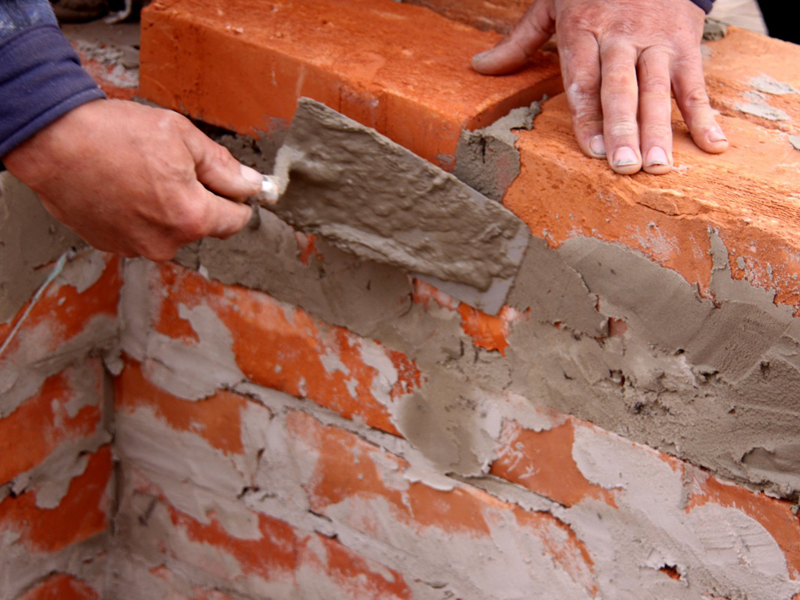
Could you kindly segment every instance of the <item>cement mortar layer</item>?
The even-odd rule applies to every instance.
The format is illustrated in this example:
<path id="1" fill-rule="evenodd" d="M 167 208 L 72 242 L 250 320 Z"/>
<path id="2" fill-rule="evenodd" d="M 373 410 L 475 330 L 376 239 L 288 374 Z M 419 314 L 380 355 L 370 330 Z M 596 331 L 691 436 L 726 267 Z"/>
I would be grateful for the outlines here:
<path id="1" fill-rule="evenodd" d="M 378 573 L 382 564 L 400 573 L 416 598 L 470 597 L 503 600 L 523 600 L 532 588 L 549 598 L 632 597 L 648 599 L 704 600 L 711 591 L 724 597 L 757 600 L 790 600 L 800 589 L 800 583 L 791 580 L 783 551 L 763 526 L 740 510 L 711 504 L 686 509 L 692 477 L 702 481 L 707 475 L 698 471 L 688 477 L 654 453 L 587 425 L 575 424 L 573 458 L 582 475 L 595 486 L 614 491 L 614 505 L 589 498 L 566 508 L 500 479 L 468 479 L 508 504 L 482 503 L 474 516 L 486 520 L 488 535 L 465 532 L 432 522 L 418 523 L 385 499 L 414 494 L 407 468 L 389 454 L 414 453 L 413 444 L 362 426 L 274 390 L 251 388 L 253 412 L 242 419 L 244 448 L 236 468 L 231 468 L 229 454 L 212 446 L 196 432 L 174 432 L 150 408 L 140 407 L 121 418 L 118 450 L 123 461 L 116 531 L 121 560 L 115 560 L 114 580 L 121 584 L 162 565 L 197 586 L 222 590 L 233 598 L 295 597 L 310 598 L 338 597 L 339 584 L 318 569 L 265 576 L 243 568 L 242 555 L 221 544 L 213 548 L 186 531 L 175 517 L 174 509 L 207 526 L 216 521 L 232 539 L 252 542 L 263 538 L 259 515 L 266 515 L 290 525 L 300 540 L 319 533 L 369 559 Z M 325 468 L 319 437 L 330 423 L 339 436 L 346 431 L 348 457 L 376 472 L 386 493 L 368 488 L 321 503 L 316 491 Z M 578 554 L 552 560 L 553 552 L 574 532 L 593 563 L 590 569 Z M 531 514 L 538 524 L 530 531 L 514 515 L 517 505 L 532 513 L 550 513 L 554 518 Z M 150 592 L 165 585 L 161 577 L 144 584 Z M 540 411 L 539 427 L 557 425 Z M 212 571 L 200 568 L 211 558 L 216 566 Z M 664 569 L 679 573 L 679 580 L 665 575 Z M 451 479 L 451 489 L 463 485 Z"/>
<path id="2" fill-rule="evenodd" d="M 411 303 L 409 279 L 399 269 L 356 258 L 321 243 L 305 262 L 301 261 L 294 232 L 277 218 L 263 218 L 260 229 L 244 232 L 227 241 L 205 240 L 184 257 L 184 265 L 203 268 L 211 277 L 264 290 L 278 299 L 298 305 L 324 320 L 376 340 L 413 358 L 425 376 L 422 388 L 390 406 L 396 426 L 441 472 L 472 476 L 486 471 L 496 430 L 484 410 L 492 397 L 511 392 L 527 398 L 529 402 L 571 414 L 710 469 L 726 477 L 793 499 L 800 488 L 800 417 L 792 403 L 800 388 L 800 326 L 788 307 L 775 306 L 773 293 L 731 278 L 727 251 L 715 232 L 709 231 L 715 259 L 711 285 L 715 300 L 704 299 L 683 278 L 627 247 L 579 236 L 553 250 L 541 239 L 532 238 L 507 303 L 526 316 L 511 323 L 506 356 L 476 348 L 461 327 L 461 316 L 451 310 Z M 625 323 L 626 332 L 609 337 L 607 325 L 612 318 Z"/>
<path id="3" fill-rule="evenodd" d="M 448 282 L 462 283 L 485 292 L 494 281 L 513 278 L 527 237 L 525 224 L 499 204 L 487 200 L 459 180 L 377 133 L 311 100 L 301 99 L 284 146 L 278 152 L 276 170 L 283 192 L 273 210 L 283 219 L 304 231 L 316 233 L 341 249 L 361 257 L 402 267 L 410 272 L 432 276 Z"/>
<path id="4" fill-rule="evenodd" d="M 6 171 L 0 174 L 0 323 L 8 322 L 14 317 L 48 276 L 47 265 L 55 261 L 64 251 L 84 245 L 81 239 L 49 215 L 34 192 Z"/>

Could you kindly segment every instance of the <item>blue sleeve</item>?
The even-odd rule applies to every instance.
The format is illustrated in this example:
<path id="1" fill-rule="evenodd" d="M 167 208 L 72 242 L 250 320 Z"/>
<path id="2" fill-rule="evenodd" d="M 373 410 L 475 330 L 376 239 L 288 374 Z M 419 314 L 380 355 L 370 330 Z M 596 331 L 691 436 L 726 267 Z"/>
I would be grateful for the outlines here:
<path id="1" fill-rule="evenodd" d="M 692 0 L 696 5 L 703 9 L 706 14 L 709 14 L 712 8 L 713 8 L 713 4 L 714 0 Z"/>
<path id="2" fill-rule="evenodd" d="M 78 56 L 60 32 L 48 0 L 0 0 L 0 157 L 67 112 L 92 100 L 106 97 L 90 76 L 81 68 Z"/>

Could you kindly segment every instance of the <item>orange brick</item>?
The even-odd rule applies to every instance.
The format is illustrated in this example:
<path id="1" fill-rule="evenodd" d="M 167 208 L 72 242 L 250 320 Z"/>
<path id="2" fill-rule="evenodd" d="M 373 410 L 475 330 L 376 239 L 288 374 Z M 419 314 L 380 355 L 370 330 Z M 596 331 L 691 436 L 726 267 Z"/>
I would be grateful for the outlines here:
<path id="1" fill-rule="evenodd" d="M 163 333 L 174 334 L 193 343 L 189 323 L 179 317 L 177 306 L 182 303 L 190 308 L 204 303 L 211 307 L 233 334 L 233 348 L 238 366 L 251 381 L 301 397 L 306 397 L 349 418 L 359 418 L 369 425 L 397 435 L 398 431 L 392 423 L 388 409 L 373 393 L 373 384 L 380 375 L 376 369 L 363 361 L 362 349 L 365 344 L 378 344 L 359 337 L 342 328 L 329 326 L 316 320 L 300 309 L 285 307 L 266 294 L 235 286 L 226 286 L 206 279 L 196 273 L 166 263 L 160 269 L 159 294 L 164 297 L 155 329 Z M 378 350 L 384 352 L 397 371 L 398 379 L 390 391 L 390 397 L 408 393 L 420 385 L 420 375 L 411 361 L 399 352 L 385 350 L 378 345 Z M 329 370 L 325 365 L 325 357 L 334 357 L 341 366 Z"/>
<path id="2" fill-rule="evenodd" d="M 555 55 L 546 54 L 523 72 L 504 78 L 486 78 L 470 70 L 471 56 L 492 46 L 499 37 L 447 19 L 424 8 L 386 0 L 308 0 L 300 3 L 286 0 L 265 3 L 258 0 L 231 0 L 223 5 L 200 0 L 155 1 L 142 15 L 141 92 L 147 99 L 170 108 L 182 110 L 197 118 L 247 134 L 272 130 L 275 119 L 291 120 L 299 96 L 311 97 L 380 132 L 430 161 L 451 167 L 461 130 L 483 127 L 515 107 L 525 105 L 562 89 Z"/>
<path id="3" fill-rule="evenodd" d="M 744 32 L 735 32 L 705 64 L 710 74 L 712 103 L 723 111 L 719 119 L 732 146 L 724 155 L 710 156 L 695 147 L 675 109 L 675 170 L 665 177 L 640 173 L 631 177 L 614 175 L 605 162 L 584 157 L 574 139 L 565 96 L 559 96 L 546 103 L 533 131 L 521 131 L 517 145 L 521 154 L 521 175 L 511 184 L 503 203 L 530 225 L 532 232 L 556 247 L 573 236 L 588 236 L 619 243 L 640 251 L 658 263 L 677 272 L 708 298 L 712 264 L 708 228 L 716 228 L 731 254 L 734 275 L 762 287 L 778 289 L 777 301 L 800 307 L 800 235 L 800 214 L 797 210 L 797 191 L 800 187 L 800 153 L 791 146 L 782 127 L 796 132 L 800 118 L 800 95 L 768 96 L 769 103 L 779 103 L 794 116 L 790 124 L 775 124 L 752 118 L 732 107 L 746 101 L 744 97 L 728 97 L 735 89 L 766 71 L 774 78 L 800 87 L 794 66 L 800 59 L 800 48 Z M 759 60 L 754 62 L 751 52 L 756 38 Z M 744 272 L 735 266 L 740 256 L 746 263 Z"/>
<path id="4" fill-rule="evenodd" d="M 95 590 L 86 583 L 70 575 L 60 573 L 52 575 L 29 591 L 22 596 L 19 600 L 99 600 L 100 596 Z"/>
<path id="5" fill-rule="evenodd" d="M 23 541 L 32 551 L 57 552 L 70 545 L 87 539 L 106 530 L 108 526 L 109 499 L 107 494 L 112 472 L 112 460 L 110 447 L 105 446 L 90 456 L 85 472 L 71 481 L 67 494 L 55 509 L 42 509 L 36 506 L 36 491 L 29 491 L 17 497 L 8 497 L 0 503 L 0 531 L 9 530 L 18 533 Z"/>
<path id="6" fill-rule="evenodd" d="M 242 413 L 248 402 L 244 397 L 222 390 L 212 396 L 196 401 L 188 401 L 174 396 L 162 390 L 148 381 L 143 374 L 139 362 L 129 360 L 123 371 L 115 381 L 115 408 L 121 412 L 131 412 L 138 407 L 148 407 L 152 409 L 174 429 L 192 432 L 206 439 L 211 446 L 227 454 L 242 454 L 244 451 L 242 439 Z"/>
<path id="7" fill-rule="evenodd" d="M 574 441 L 574 420 L 568 419 L 565 423 L 540 432 L 525 429 L 515 422 L 507 421 L 502 432 L 496 458 L 491 467 L 492 474 L 523 486 L 532 491 L 545 496 L 568 507 L 578 503 L 585 498 L 601 499 L 614 506 L 614 493 L 590 482 L 582 474 L 572 456 L 572 448 Z"/>
<path id="8" fill-rule="evenodd" d="M 491 538 L 494 534 L 493 527 L 508 514 L 513 515 L 521 534 L 538 538 L 553 560 L 576 581 L 581 583 L 593 594 L 597 591 L 593 578 L 593 565 L 588 551 L 572 530 L 549 513 L 529 512 L 501 501 L 478 489 L 466 485 L 445 492 L 415 481 L 395 483 L 409 465 L 405 461 L 370 444 L 353 434 L 333 426 L 325 426 L 308 414 L 295 412 L 287 415 L 287 430 L 302 448 L 309 447 L 319 459 L 308 492 L 311 509 L 322 515 L 331 515 L 331 507 L 347 501 L 355 501 L 360 508 L 346 524 L 378 539 L 394 543 L 393 533 L 384 530 L 386 522 L 400 523 L 422 538 L 436 530 L 448 535 L 464 534 L 472 538 Z M 374 515 L 366 505 L 373 500 L 378 512 Z M 388 509 L 390 519 L 383 512 Z"/>
<path id="9" fill-rule="evenodd" d="M 499 31 L 507 31 L 519 20 L 531 4 L 531 0 L 404 0 L 409 3 L 424 6 L 451 19 L 468 24 L 482 30 L 491 29 Z"/>
<path id="10" fill-rule="evenodd" d="M 53 351 L 82 332 L 95 316 L 104 315 L 114 318 L 117 316 L 117 308 L 121 284 L 120 259 L 113 255 L 105 255 L 107 265 L 105 271 L 97 281 L 81 294 L 71 285 L 52 285 L 48 288 L 28 315 L 17 334 L 0 360 L 12 354 L 27 331 L 45 322 L 53 335 L 46 350 Z M 10 323 L 0 325 L 0 345 L 4 342 L 7 336 L 24 313 L 28 306 L 27 304 Z"/>
<path id="11" fill-rule="evenodd" d="M 299 573 L 310 569 L 325 576 L 336 585 L 339 591 L 338 597 L 360 600 L 399 599 L 410 598 L 410 593 L 402 575 L 387 567 L 381 566 L 347 548 L 336 541 L 314 533 L 309 535 L 299 532 L 284 522 L 263 514 L 256 515 L 261 537 L 257 539 L 243 539 L 234 537 L 221 526 L 213 514 L 209 516 L 209 523 L 202 523 L 167 504 L 173 527 L 190 541 L 215 548 L 218 552 L 228 554 L 236 559 L 243 575 L 255 575 L 267 581 L 279 581 L 292 583 L 302 596 L 305 583 Z M 208 554 L 205 563 L 195 565 L 220 578 L 225 576 L 219 561 Z M 225 597 L 200 593 L 193 600 L 220 600 Z M 140 478 L 139 491 L 153 494 L 156 488 L 150 484 L 143 486 Z M 322 545 L 325 551 L 323 557 L 312 547 Z M 157 575 L 166 579 L 170 576 L 162 570 Z M 187 560 L 183 555 L 173 555 L 176 560 Z M 158 494 L 162 502 L 167 502 L 162 495 Z"/>
<path id="12" fill-rule="evenodd" d="M 763 494 L 754 492 L 742 487 L 723 482 L 695 468 L 692 472 L 692 492 L 686 508 L 687 512 L 709 503 L 740 510 L 758 522 L 768 531 L 785 555 L 790 575 L 793 579 L 800 579 L 800 518 L 793 513 L 794 503 L 769 497 Z"/>
<path id="13" fill-rule="evenodd" d="M 73 417 L 68 414 L 67 406 L 77 393 L 70 379 L 74 369 L 68 369 L 47 379 L 37 394 L 27 400 L 5 419 L 0 419 L 0 485 L 41 463 L 63 442 L 88 436 L 96 431 L 101 419 L 100 399 L 102 398 L 103 370 L 101 361 L 96 359 L 88 362 L 93 379 L 92 386 L 96 394 L 95 405 L 86 405 Z"/>

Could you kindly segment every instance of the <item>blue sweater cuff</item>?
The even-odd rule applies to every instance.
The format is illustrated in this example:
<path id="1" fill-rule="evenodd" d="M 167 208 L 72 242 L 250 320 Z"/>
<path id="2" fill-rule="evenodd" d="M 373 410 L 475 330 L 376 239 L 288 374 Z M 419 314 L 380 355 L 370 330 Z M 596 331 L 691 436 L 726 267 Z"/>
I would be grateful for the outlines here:
<path id="1" fill-rule="evenodd" d="M 692 0 L 696 5 L 703 9 L 706 14 L 709 14 L 712 8 L 713 8 L 713 4 L 714 0 Z"/>
<path id="2" fill-rule="evenodd" d="M 81 68 L 79 58 L 56 25 L 44 24 L 27 29 L 0 44 L 0 158 L 46 126 L 73 109 L 92 100 L 106 98 L 104 94 L 91 77 Z"/>

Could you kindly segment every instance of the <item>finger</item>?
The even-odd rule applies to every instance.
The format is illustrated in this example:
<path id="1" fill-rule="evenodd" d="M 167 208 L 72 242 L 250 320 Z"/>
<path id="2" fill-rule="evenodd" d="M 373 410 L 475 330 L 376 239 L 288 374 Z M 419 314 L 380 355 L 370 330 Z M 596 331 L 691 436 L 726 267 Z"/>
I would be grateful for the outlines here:
<path id="1" fill-rule="evenodd" d="M 696 145 L 706 152 L 713 153 L 720 153 L 728 149 L 728 143 L 724 133 L 717 123 L 707 95 L 700 56 L 678 62 L 673 66 L 673 87 L 677 103 Z"/>
<path id="2" fill-rule="evenodd" d="M 185 144 L 195 162 L 197 177 L 199 181 L 218 194 L 232 198 L 244 198 L 258 193 L 261 187 L 262 176 L 255 170 L 239 163 L 226 148 L 216 143 L 187 121 L 182 130 Z"/>
<path id="3" fill-rule="evenodd" d="M 644 171 L 655 174 L 663 174 L 670 171 L 673 163 L 672 156 L 672 128 L 671 115 L 672 109 L 670 71 L 670 55 L 662 48 L 655 46 L 645 49 L 639 57 L 638 71 L 641 149 Z"/>
<path id="4" fill-rule="evenodd" d="M 558 40 L 562 74 L 574 131 L 578 143 L 584 153 L 593 158 L 606 158 L 606 151 L 603 133 L 603 116 L 601 102 L 601 70 L 599 48 L 595 36 L 586 33 L 574 34 L 568 31 L 559 31 Z"/>
<path id="5" fill-rule="evenodd" d="M 186 228 L 186 233 L 190 234 L 191 241 L 206 236 L 210 236 L 224 239 L 238 232 L 247 224 L 251 217 L 252 211 L 251 207 L 245 204 L 240 204 L 218 196 L 204 188 L 198 183 L 194 190 L 196 200 L 199 205 L 195 213 L 198 222 L 193 224 Z"/>
<path id="6" fill-rule="evenodd" d="M 551 38 L 554 31 L 555 25 L 552 0 L 537 0 L 509 33 L 500 40 L 495 47 L 473 57 L 472 66 L 475 71 L 488 75 L 500 75 L 513 72 L 523 67 L 540 47 Z"/>
<path id="7" fill-rule="evenodd" d="M 641 156 L 639 144 L 639 130 L 637 117 L 638 109 L 638 88 L 636 72 L 637 50 L 631 45 L 613 43 L 601 49 L 602 79 L 601 90 L 601 99 L 604 122 L 604 136 L 609 163 L 614 171 L 621 174 L 631 174 L 639 171 L 641 167 Z"/>

